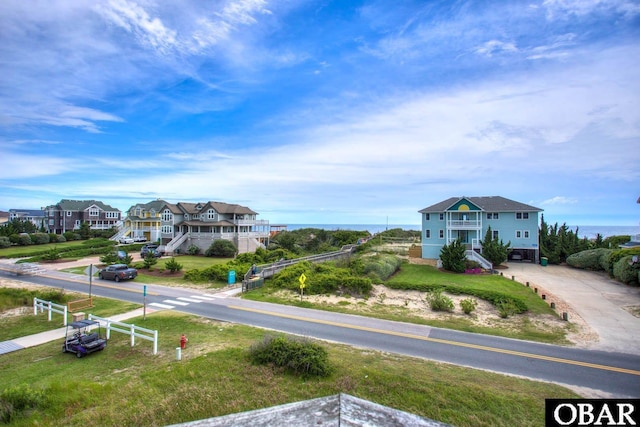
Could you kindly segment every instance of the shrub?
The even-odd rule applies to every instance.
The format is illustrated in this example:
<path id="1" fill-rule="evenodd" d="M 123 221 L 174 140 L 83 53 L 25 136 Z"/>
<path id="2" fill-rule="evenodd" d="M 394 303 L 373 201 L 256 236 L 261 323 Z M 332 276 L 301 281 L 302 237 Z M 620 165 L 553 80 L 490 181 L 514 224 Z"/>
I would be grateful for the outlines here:
<path id="1" fill-rule="evenodd" d="M 9 238 L 9 237 L 4 236 L 0 236 L 0 249 L 3 248 L 7 248 L 11 246 L 11 242 Z"/>
<path id="2" fill-rule="evenodd" d="M 380 255 L 373 257 L 368 257 L 363 260 L 362 273 L 363 274 L 379 282 L 386 280 L 400 268 L 402 261 L 394 255 Z"/>
<path id="3" fill-rule="evenodd" d="M 626 284 L 637 286 L 639 285 L 640 261 L 633 262 L 634 255 L 629 255 L 620 259 L 614 264 L 613 271 L 613 275 L 615 279 L 620 281 Z"/>
<path id="4" fill-rule="evenodd" d="M 445 311 L 452 312 L 454 309 L 454 304 L 451 298 L 443 294 L 442 289 L 436 289 L 431 292 L 428 292 L 426 298 L 427 301 L 433 311 Z"/>
<path id="5" fill-rule="evenodd" d="M 145 256 L 143 259 L 144 268 L 149 269 L 154 265 L 157 264 L 158 261 L 156 257 L 153 252 L 149 251 Z"/>
<path id="6" fill-rule="evenodd" d="M 56 260 L 62 257 L 58 249 L 54 248 L 52 248 L 45 254 L 42 257 L 43 260 L 52 261 Z"/>
<path id="7" fill-rule="evenodd" d="M 440 253 L 440 257 L 444 270 L 451 271 L 457 273 L 463 273 L 465 270 L 465 262 L 466 258 L 465 251 L 465 247 L 460 240 L 456 240 L 447 245 L 443 246 Z"/>
<path id="8" fill-rule="evenodd" d="M 566 262 L 570 266 L 587 270 L 600 271 L 604 269 L 602 261 L 603 259 L 608 257 L 613 251 L 609 249 L 601 248 L 578 252 L 567 257 Z"/>
<path id="9" fill-rule="evenodd" d="M 197 255 L 200 253 L 200 249 L 197 245 L 193 245 L 193 244 L 188 247 L 187 252 L 188 255 Z"/>
<path id="10" fill-rule="evenodd" d="M 58 243 L 62 243 L 67 241 L 66 237 L 64 235 L 60 234 L 61 235 L 57 235 L 57 241 Z M 54 242 L 53 239 L 52 242 Z"/>
<path id="11" fill-rule="evenodd" d="M 34 233 L 30 235 L 33 244 L 46 244 L 50 242 L 50 238 L 48 234 L 46 233 Z"/>
<path id="12" fill-rule="evenodd" d="M 20 234 L 18 237 L 17 241 L 16 243 L 21 246 L 25 246 L 33 244 L 32 243 L 31 237 L 27 234 Z"/>
<path id="13" fill-rule="evenodd" d="M 499 301 L 496 305 L 498 309 L 499 316 L 502 318 L 506 318 L 519 313 L 519 309 L 512 299 L 506 299 Z"/>
<path id="14" fill-rule="evenodd" d="M 475 310 L 478 304 L 476 300 L 472 298 L 466 298 L 460 301 L 460 306 L 463 311 L 465 314 L 469 314 Z"/>
<path id="15" fill-rule="evenodd" d="M 81 238 L 80 234 L 70 231 L 66 231 L 68 232 L 64 232 L 63 235 L 65 237 L 66 241 L 69 241 L 80 240 Z"/>
<path id="16" fill-rule="evenodd" d="M 215 265 L 202 269 L 194 269 L 186 271 L 184 275 L 185 279 L 195 283 L 215 281 L 226 281 L 229 270 L 229 267 L 225 265 Z"/>
<path id="17" fill-rule="evenodd" d="M 262 341 L 252 345 L 249 351 L 249 356 L 253 363 L 273 365 L 293 374 L 300 375 L 304 378 L 315 376 L 325 377 L 331 374 L 333 369 L 328 360 L 328 353 L 323 347 L 318 344 L 306 339 L 281 336 L 265 336 Z"/>
<path id="18" fill-rule="evenodd" d="M 232 242 L 224 239 L 218 239 L 220 240 L 215 240 L 205 252 L 205 256 L 210 257 L 233 257 L 237 254 L 237 249 Z"/>
<path id="19" fill-rule="evenodd" d="M 46 396 L 43 390 L 32 389 L 29 384 L 20 384 L 4 389 L 0 396 L 0 421 L 3 423 L 10 423 L 16 415 L 26 410 L 46 405 Z"/>
<path id="20" fill-rule="evenodd" d="M 165 267 L 173 273 L 174 273 L 183 269 L 183 265 L 177 262 L 175 258 L 176 257 L 173 257 L 165 263 Z"/>

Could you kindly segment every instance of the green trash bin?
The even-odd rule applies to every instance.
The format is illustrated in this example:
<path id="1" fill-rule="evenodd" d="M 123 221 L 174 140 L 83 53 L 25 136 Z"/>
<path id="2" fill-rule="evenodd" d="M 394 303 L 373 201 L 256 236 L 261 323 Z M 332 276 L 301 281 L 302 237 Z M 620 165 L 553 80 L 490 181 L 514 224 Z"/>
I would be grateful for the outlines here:
<path id="1" fill-rule="evenodd" d="M 541 266 L 547 266 L 548 262 L 548 258 L 546 257 L 542 257 L 540 262 Z"/>

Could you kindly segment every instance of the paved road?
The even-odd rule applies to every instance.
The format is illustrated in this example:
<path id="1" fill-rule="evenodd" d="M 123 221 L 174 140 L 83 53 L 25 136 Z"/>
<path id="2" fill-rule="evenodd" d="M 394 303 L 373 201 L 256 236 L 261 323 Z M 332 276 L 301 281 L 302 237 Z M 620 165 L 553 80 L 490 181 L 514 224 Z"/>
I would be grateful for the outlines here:
<path id="1" fill-rule="evenodd" d="M 602 396 L 640 397 L 640 358 L 632 354 L 582 350 L 427 327 L 355 316 L 250 301 L 218 295 L 196 294 L 194 290 L 148 285 L 148 302 L 150 306 L 161 309 L 172 309 L 220 320 L 245 324 L 359 346 L 500 372 L 602 391 Z M 134 282 L 122 282 L 118 284 L 97 280 L 94 284 L 94 294 L 128 301 L 142 302 L 141 285 Z M 24 279 L 31 282 L 87 292 L 86 280 L 56 282 L 55 278 L 34 276 Z M 57 277 L 64 280 L 74 276 L 57 273 Z"/>
<path id="2" fill-rule="evenodd" d="M 501 270 L 505 276 L 515 276 L 516 280 L 523 283 L 530 281 L 532 286 L 537 285 L 547 290 L 570 305 L 573 309 L 599 336 L 599 341 L 589 347 L 597 350 L 623 352 L 640 355 L 640 319 L 631 314 L 628 308 L 633 307 L 640 309 L 640 288 L 624 285 L 609 278 L 607 274 L 600 272 L 591 272 L 564 266 L 549 265 L 545 267 L 535 264 L 528 263 L 510 262 L 507 270 Z"/>

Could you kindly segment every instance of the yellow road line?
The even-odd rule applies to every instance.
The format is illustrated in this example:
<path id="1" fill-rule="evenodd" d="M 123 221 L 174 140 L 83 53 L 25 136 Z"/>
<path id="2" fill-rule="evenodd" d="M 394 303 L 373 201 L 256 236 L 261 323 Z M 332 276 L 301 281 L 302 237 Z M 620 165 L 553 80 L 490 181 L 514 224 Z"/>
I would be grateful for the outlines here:
<path id="1" fill-rule="evenodd" d="M 256 309 L 237 306 L 229 306 L 229 308 L 262 314 L 270 315 L 285 318 L 346 328 L 403 337 L 438 343 L 487 351 L 554 362 L 580 366 L 640 376 L 640 371 L 636 370 L 609 366 L 567 359 L 510 350 L 454 341 L 428 337 L 412 334 L 379 329 L 324 320 L 308 318 Z"/>

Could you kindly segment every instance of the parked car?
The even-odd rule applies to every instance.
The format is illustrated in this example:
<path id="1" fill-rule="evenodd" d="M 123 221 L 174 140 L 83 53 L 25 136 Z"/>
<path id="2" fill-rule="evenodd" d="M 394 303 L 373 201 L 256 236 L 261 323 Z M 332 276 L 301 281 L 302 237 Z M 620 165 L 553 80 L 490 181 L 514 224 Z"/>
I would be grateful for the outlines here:
<path id="1" fill-rule="evenodd" d="M 161 253 L 158 245 L 156 244 L 145 244 L 141 249 L 140 256 L 141 254 L 141 258 L 145 258 L 148 253 L 152 253 L 156 257 L 161 257 L 163 253 Z"/>
<path id="2" fill-rule="evenodd" d="M 147 239 L 144 235 L 140 235 L 138 236 L 134 236 L 133 238 L 134 242 L 146 242 L 147 240 Z"/>
<path id="3" fill-rule="evenodd" d="M 117 258 L 121 260 L 125 260 L 128 255 L 127 252 L 126 252 L 122 250 L 117 250 L 116 252 Z"/>
<path id="4" fill-rule="evenodd" d="M 123 237 L 118 240 L 120 244 L 130 244 L 134 243 L 134 239 L 130 237 Z"/>
<path id="5" fill-rule="evenodd" d="M 137 275 L 137 269 L 128 267 L 126 264 L 114 264 L 104 268 L 99 271 L 98 276 L 100 279 L 113 280 L 119 282 L 120 280 L 131 279 L 135 278 Z"/>

